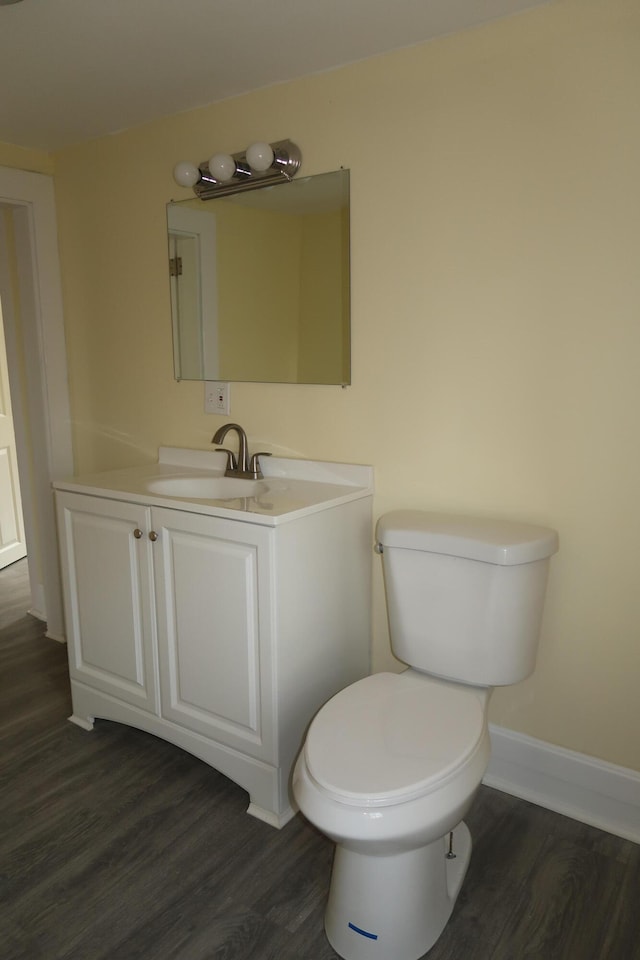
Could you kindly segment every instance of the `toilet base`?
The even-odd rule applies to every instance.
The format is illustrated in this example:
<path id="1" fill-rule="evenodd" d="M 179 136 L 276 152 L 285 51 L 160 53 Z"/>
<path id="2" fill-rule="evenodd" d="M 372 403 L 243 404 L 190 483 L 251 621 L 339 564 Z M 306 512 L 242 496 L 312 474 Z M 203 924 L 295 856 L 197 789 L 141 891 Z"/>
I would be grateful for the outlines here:
<path id="1" fill-rule="evenodd" d="M 338 845 L 336 849 L 325 923 L 327 938 L 336 952 L 346 960 L 418 960 L 433 946 L 441 934 L 450 916 L 465 875 L 471 852 L 471 836 L 465 824 L 461 822 L 453 832 L 453 858 L 447 858 L 449 835 L 419 849 L 389 856 L 367 856 Z"/>

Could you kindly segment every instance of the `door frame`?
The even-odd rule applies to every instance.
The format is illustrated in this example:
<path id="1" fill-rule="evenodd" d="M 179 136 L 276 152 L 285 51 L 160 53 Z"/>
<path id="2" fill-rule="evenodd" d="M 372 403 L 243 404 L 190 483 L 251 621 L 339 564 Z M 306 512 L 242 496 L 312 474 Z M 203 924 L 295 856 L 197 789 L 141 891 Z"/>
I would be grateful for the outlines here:
<path id="1" fill-rule="evenodd" d="M 73 474 L 73 457 L 59 258 L 53 180 L 48 175 L 0 166 L 0 206 L 11 211 L 14 228 L 21 326 L 18 332 L 7 258 L 3 253 L 4 230 L 0 231 L 0 276 L 18 464 L 20 474 L 30 579 L 34 613 L 47 621 L 47 636 L 63 641 L 65 635 L 52 480 Z"/>
<path id="2" fill-rule="evenodd" d="M 170 247 L 174 238 L 187 237 L 195 240 L 197 246 L 196 263 L 197 277 L 195 298 L 198 302 L 200 331 L 199 335 L 200 379 L 211 381 L 217 380 L 219 371 L 218 318 L 217 261 L 216 215 L 210 210 L 197 210 L 183 205 L 181 201 L 167 203 L 167 228 Z M 178 291 L 179 287 L 179 276 L 170 276 L 174 349 L 175 376 L 177 380 L 183 379 L 182 360 L 180 353 L 181 336 L 179 326 L 180 311 Z M 192 374 L 185 379 L 195 379 Z"/>

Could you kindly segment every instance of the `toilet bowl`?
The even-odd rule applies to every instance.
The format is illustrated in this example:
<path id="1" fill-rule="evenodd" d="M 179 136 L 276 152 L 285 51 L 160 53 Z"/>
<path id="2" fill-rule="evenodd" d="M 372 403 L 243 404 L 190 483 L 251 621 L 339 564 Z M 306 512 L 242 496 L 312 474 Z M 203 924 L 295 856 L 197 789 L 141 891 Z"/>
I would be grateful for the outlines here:
<path id="1" fill-rule="evenodd" d="M 409 667 L 401 674 L 381 673 L 362 679 L 333 697 L 313 718 L 293 772 L 292 789 L 302 814 L 337 844 L 325 920 L 326 935 L 343 960 L 418 960 L 434 945 L 447 923 L 465 875 L 471 851 L 471 837 L 463 821 L 487 768 L 490 752 L 486 713 L 492 686 L 519 682 L 534 669 L 550 557 L 559 547 L 554 530 L 515 522 L 397 510 L 380 518 L 377 525 L 378 551 L 382 554 L 392 650 Z"/>
<path id="2" fill-rule="evenodd" d="M 488 762 L 490 750 L 485 711 L 490 691 L 436 680 L 409 670 L 401 674 L 381 673 L 365 678 L 338 694 L 320 711 L 311 725 L 293 774 L 294 795 L 308 819 L 338 845 L 325 924 L 327 936 L 334 949 L 349 960 L 371 958 L 418 959 L 436 942 L 448 920 L 467 869 L 471 848 L 469 833 L 462 821 L 478 788 Z M 438 732 L 426 738 L 425 731 Z"/>

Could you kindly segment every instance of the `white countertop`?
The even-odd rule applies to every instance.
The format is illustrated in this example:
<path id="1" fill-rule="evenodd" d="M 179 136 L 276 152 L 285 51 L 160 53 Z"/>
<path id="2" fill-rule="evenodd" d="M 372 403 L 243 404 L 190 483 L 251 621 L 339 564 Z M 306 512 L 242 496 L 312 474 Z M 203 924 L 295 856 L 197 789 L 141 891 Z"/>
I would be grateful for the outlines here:
<path id="1" fill-rule="evenodd" d="M 223 477 L 227 455 L 213 451 L 191 450 L 169 447 L 160 447 L 158 462 L 53 481 L 54 489 L 183 510 L 191 512 L 272 526 L 373 494 L 373 468 L 369 466 L 271 457 L 260 458 L 264 478 L 264 488 L 258 495 L 215 500 L 191 499 L 154 493 L 149 488 L 150 481 L 171 477 Z"/>

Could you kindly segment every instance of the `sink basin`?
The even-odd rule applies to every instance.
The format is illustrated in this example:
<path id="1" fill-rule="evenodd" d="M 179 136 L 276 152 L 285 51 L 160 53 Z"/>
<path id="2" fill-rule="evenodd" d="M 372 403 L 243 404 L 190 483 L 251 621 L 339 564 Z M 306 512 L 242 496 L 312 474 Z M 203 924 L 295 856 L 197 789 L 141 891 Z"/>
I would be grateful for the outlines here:
<path id="1" fill-rule="evenodd" d="M 174 476 L 150 480 L 147 484 L 148 490 L 155 494 L 189 499 L 218 500 L 232 499 L 246 497 L 254 497 L 267 492 L 268 486 L 266 480 L 254 480 L 231 477 L 213 476 Z"/>

